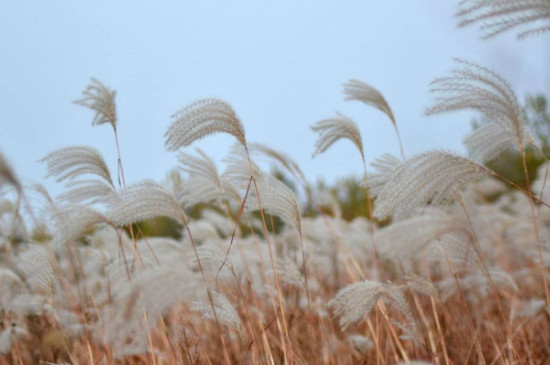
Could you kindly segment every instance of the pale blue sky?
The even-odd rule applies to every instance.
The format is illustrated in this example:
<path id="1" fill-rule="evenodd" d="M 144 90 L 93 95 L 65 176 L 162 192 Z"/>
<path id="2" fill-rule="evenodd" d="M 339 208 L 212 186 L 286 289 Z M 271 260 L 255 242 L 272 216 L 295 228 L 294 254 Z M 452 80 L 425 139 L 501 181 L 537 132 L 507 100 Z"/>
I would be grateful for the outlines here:
<path id="1" fill-rule="evenodd" d="M 337 177 L 362 173 L 360 158 L 350 142 L 339 142 L 325 154 L 311 159 L 316 137 L 309 127 L 320 119 L 330 117 L 339 111 L 353 118 L 359 125 L 363 135 L 366 157 L 370 161 L 384 152 L 399 153 L 390 121 L 381 113 L 358 103 L 343 102 L 342 83 L 355 77 L 378 88 L 387 98 L 396 116 L 407 156 L 434 148 L 464 152 L 460 141 L 469 128 L 471 114 L 425 117 L 422 113 L 430 103 L 428 84 L 436 77 L 444 75 L 453 66 L 452 57 L 460 57 L 494 69 L 508 79 L 521 99 L 528 92 L 547 92 L 550 88 L 548 35 L 517 41 L 512 33 L 484 42 L 475 28 L 457 29 L 454 15 L 456 2 L 427 0 L 407 1 L 246 1 L 235 1 L 3 1 L 0 16 L 0 43 L 3 47 L 0 62 L 0 148 L 25 182 L 39 181 L 57 193 L 54 181 L 44 181 L 45 168 L 36 161 L 52 150 L 72 145 L 90 145 L 100 150 L 116 175 L 116 152 L 112 130 L 108 125 L 91 127 L 92 112 L 73 104 L 93 76 L 117 91 L 120 140 L 127 182 L 135 182 L 147 178 L 162 180 L 170 169 L 176 166 L 176 154 L 165 152 L 163 137 L 172 113 L 192 102 L 205 97 L 220 97 L 232 105 L 243 122 L 249 142 L 259 142 L 287 153 L 297 161 L 312 182 L 321 176 L 330 181 Z M 219 160 L 225 155 L 234 140 L 221 134 L 195 144 Z"/>

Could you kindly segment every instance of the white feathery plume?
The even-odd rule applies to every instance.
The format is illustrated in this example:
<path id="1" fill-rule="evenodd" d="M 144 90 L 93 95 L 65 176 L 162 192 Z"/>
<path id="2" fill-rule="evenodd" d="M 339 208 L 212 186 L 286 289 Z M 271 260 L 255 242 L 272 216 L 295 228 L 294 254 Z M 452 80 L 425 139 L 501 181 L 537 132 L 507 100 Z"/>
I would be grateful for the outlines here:
<path id="1" fill-rule="evenodd" d="M 180 151 L 178 154 L 178 160 L 180 164 L 180 169 L 185 172 L 192 176 L 200 176 L 213 181 L 218 185 L 220 185 L 218 181 L 219 181 L 218 171 L 215 163 L 205 152 L 198 148 L 195 148 L 195 151 L 201 156 L 199 157 L 195 156 L 191 154 Z"/>
<path id="2" fill-rule="evenodd" d="M 348 139 L 356 146 L 360 153 L 364 162 L 364 153 L 360 131 L 354 121 L 338 112 L 336 117 L 322 120 L 311 127 L 312 131 L 319 133 L 319 137 L 315 145 L 315 151 L 312 157 L 313 157 L 326 151 L 332 144 L 341 139 Z"/>
<path id="3" fill-rule="evenodd" d="M 525 121 L 515 94 L 508 83 L 500 76 L 491 70 L 474 63 L 459 59 L 454 60 L 462 67 L 451 70 L 450 76 L 439 78 L 432 82 L 430 91 L 437 94 L 434 105 L 425 112 L 429 115 L 462 110 L 475 110 L 481 113 L 484 120 L 490 123 L 495 123 L 501 126 L 504 131 L 509 134 L 509 138 L 521 153 L 528 143 L 534 143 L 533 139 L 524 128 Z"/>
<path id="4" fill-rule="evenodd" d="M 376 348 L 374 343 L 368 338 L 363 335 L 359 334 L 351 334 L 347 338 L 351 345 L 358 351 L 363 355 L 364 355 L 373 350 Z"/>
<path id="5" fill-rule="evenodd" d="M 523 29 L 518 32 L 517 38 L 521 39 L 529 35 L 542 33 L 550 30 L 550 1 L 546 0 L 464 0 L 459 3 L 459 8 L 456 14 L 460 21 L 459 26 L 467 26 L 473 24 L 480 24 L 480 30 L 484 32 L 483 38 L 487 39 L 516 28 Z"/>
<path id="6" fill-rule="evenodd" d="M 58 195 L 57 198 L 63 201 L 73 204 L 78 204 L 86 202 L 91 204 L 100 203 L 105 203 L 115 192 L 113 186 L 103 180 L 97 179 L 86 179 L 82 180 L 78 180 L 70 181 L 65 184 L 67 190 Z"/>
<path id="7" fill-rule="evenodd" d="M 400 159 L 390 154 L 386 153 L 379 157 L 374 160 L 370 165 L 375 168 L 377 172 L 369 175 L 369 179 L 362 184 L 367 187 L 368 187 L 373 197 L 377 196 L 387 182 L 390 175 L 397 167 L 403 163 Z"/>
<path id="8" fill-rule="evenodd" d="M 220 177 L 216 166 L 213 160 L 208 157 L 202 150 L 196 149 L 200 157 L 182 152 L 179 153 L 178 158 L 181 169 L 189 174 L 189 178 L 181 183 L 178 198 L 185 207 L 190 207 L 200 203 L 219 202 L 224 199 L 235 199 L 240 200 L 240 195 L 233 187 Z"/>
<path id="9" fill-rule="evenodd" d="M 231 149 L 230 153 L 223 159 L 226 166 L 221 178 L 228 183 L 233 185 L 240 189 L 246 189 L 252 174 L 256 180 L 260 179 L 263 174 L 260 168 L 252 161 L 248 157 L 247 152 L 243 146 L 239 144 L 235 144 Z"/>
<path id="10" fill-rule="evenodd" d="M 76 239 L 99 223 L 109 223 L 108 219 L 103 214 L 92 208 L 85 206 L 66 206 L 58 209 L 54 217 L 56 229 L 55 240 L 64 243 L 71 241 Z"/>
<path id="11" fill-rule="evenodd" d="M 449 261 L 453 266 L 455 271 L 461 271 L 470 269 L 483 270 L 483 266 L 479 256 L 470 237 L 468 237 L 462 234 L 452 233 L 447 233 L 432 242 L 430 249 L 431 255 L 430 259 L 433 261 L 441 261 L 446 265 Z"/>
<path id="12" fill-rule="evenodd" d="M 50 153 L 39 161 L 47 163 L 47 173 L 46 177 L 54 176 L 58 182 L 65 180 L 71 180 L 86 174 L 96 175 L 102 178 L 111 185 L 113 185 L 109 170 L 101 154 L 94 148 L 87 146 L 73 146 L 56 150 Z"/>
<path id="13" fill-rule="evenodd" d="M 230 105 L 223 101 L 218 99 L 211 98 L 201 100 L 190 105 L 171 116 L 174 120 L 165 133 L 165 145 L 167 150 L 174 151 L 182 147 L 187 146 L 197 140 L 214 133 L 227 133 L 234 136 L 244 146 L 246 146 L 245 134 L 243 126 Z"/>
<path id="14" fill-rule="evenodd" d="M 509 289 L 515 293 L 519 292 L 517 285 L 511 276 L 507 273 L 499 269 L 490 269 L 487 274 L 484 273 L 480 270 L 476 270 L 468 273 L 459 279 L 460 286 L 460 290 L 467 293 L 477 294 L 477 297 L 469 296 L 472 300 L 479 301 L 480 297 L 486 297 L 490 292 L 491 285 L 494 284 L 495 287 L 501 290 Z M 451 277 L 444 278 L 436 283 L 442 300 L 445 301 L 456 293 L 457 289 L 455 279 Z M 488 279 L 488 274 L 492 279 L 492 283 Z"/>
<path id="15" fill-rule="evenodd" d="M 113 301 L 105 307 L 104 321 L 105 325 L 104 331 L 98 333 L 103 343 L 112 346 L 116 356 L 145 353 L 148 348 L 147 343 L 149 331 L 153 329 L 159 317 L 176 304 L 197 296 L 199 289 L 202 293 L 205 284 L 200 278 L 200 274 L 191 272 L 186 266 L 180 265 L 176 270 L 160 266 L 156 266 L 139 272 L 131 282 L 120 280 L 113 285 Z M 147 324 L 144 323 L 144 313 L 147 313 Z M 125 277 L 120 273 L 121 278 Z"/>
<path id="16" fill-rule="evenodd" d="M 4 288 L 7 288 L 13 286 L 18 286 L 22 284 L 23 282 L 19 276 L 11 270 L 7 268 L 0 267 L 0 286 Z"/>
<path id="17" fill-rule="evenodd" d="M 116 131 L 116 124 L 117 120 L 115 100 L 116 91 L 111 90 L 100 82 L 100 81 L 92 77 L 91 82 L 83 92 L 82 97 L 74 102 L 74 103 L 88 108 L 94 111 L 95 113 L 92 125 L 98 125 L 107 123 L 111 124 L 114 130 Z"/>
<path id="18" fill-rule="evenodd" d="M 226 253 L 222 251 L 220 247 L 212 243 L 206 243 L 196 248 L 196 257 L 194 253 L 190 255 L 196 263 L 197 256 L 204 268 L 206 262 L 212 262 L 216 271 L 223 265 L 229 269 L 231 273 L 235 274 L 235 270 L 233 265 L 230 259 L 226 255 Z"/>
<path id="19" fill-rule="evenodd" d="M 367 280 L 348 285 L 344 288 L 339 290 L 335 297 L 329 302 L 329 306 L 333 308 L 334 314 L 340 318 L 339 323 L 340 327 L 344 330 L 353 323 L 361 321 L 371 310 L 381 297 L 387 294 L 388 288 L 386 284 Z"/>
<path id="20" fill-rule="evenodd" d="M 53 294 L 55 289 L 55 273 L 44 251 L 35 246 L 31 246 L 26 251 L 19 255 L 19 259 L 17 263 L 17 268 L 23 272 L 26 278 L 28 283 L 42 289 L 49 295 Z"/>
<path id="21" fill-rule="evenodd" d="M 405 159 L 404 149 L 394 115 L 388 103 L 382 94 L 376 89 L 370 85 L 355 79 L 350 79 L 344 86 L 344 93 L 346 96 L 345 100 L 355 100 L 360 101 L 369 106 L 371 106 L 381 111 L 389 117 L 395 130 L 399 145 L 402 158 Z"/>
<path id="22" fill-rule="evenodd" d="M 222 325 L 227 326 L 236 330 L 240 333 L 242 326 L 242 321 L 234 307 L 225 296 L 213 290 L 208 290 L 212 299 L 212 304 L 201 302 L 194 302 L 190 310 L 199 312 L 204 318 L 211 319 L 216 319 Z"/>
<path id="23" fill-rule="evenodd" d="M 452 232 L 469 232 L 469 227 L 466 222 L 455 215 L 446 210 L 435 208 L 426 208 L 417 210 L 413 216 L 402 220 L 397 221 L 374 232 L 374 240 L 377 245 L 377 251 L 382 255 L 393 261 L 400 261 L 404 265 L 409 262 L 413 262 L 424 253 L 424 249 L 434 240 L 445 234 Z"/>
<path id="24" fill-rule="evenodd" d="M 384 284 L 376 281 L 364 280 L 366 281 L 357 282 L 339 290 L 335 297 L 329 302 L 329 306 L 332 308 L 335 315 L 340 317 L 339 324 L 343 331 L 351 324 L 362 321 L 370 312 L 379 300 L 399 311 L 405 318 L 407 322 L 407 326 L 400 324 L 400 328 L 417 344 L 419 339 L 416 330 L 416 323 L 409 304 L 402 291 L 407 288 L 415 289 L 415 286 L 403 285 L 396 285 L 389 282 Z M 431 291 L 422 290 L 423 294 Z"/>
<path id="25" fill-rule="evenodd" d="M 0 151 L 0 188 L 4 182 L 8 183 L 14 186 L 18 192 L 22 190 L 22 186 L 14 171 L 2 153 Z"/>
<path id="26" fill-rule="evenodd" d="M 251 154 L 256 153 L 262 154 L 272 159 L 277 162 L 282 166 L 295 178 L 302 183 L 306 183 L 307 179 L 299 166 L 294 160 L 285 154 L 269 147 L 263 144 L 257 143 L 253 143 L 248 145 L 248 149 Z"/>
<path id="27" fill-rule="evenodd" d="M 255 191 L 251 191 L 251 196 L 249 196 L 246 202 L 246 206 L 247 210 L 252 211 L 262 209 L 269 214 L 277 216 L 284 222 L 294 227 L 301 233 L 301 213 L 297 202 L 295 193 L 287 186 L 284 183 L 269 175 L 265 175 L 256 180 L 258 190 L 260 195 L 259 199 L 255 195 Z M 259 200 L 262 201 L 260 206 Z"/>
<path id="28" fill-rule="evenodd" d="M 406 276 L 407 286 L 411 289 L 415 291 L 434 298 L 438 297 L 439 293 L 437 289 L 434 285 L 424 278 L 414 274 L 410 274 Z"/>
<path id="29" fill-rule="evenodd" d="M 206 209 L 202 211 L 202 218 L 210 222 L 218 231 L 221 237 L 230 237 L 234 230 L 235 229 L 233 221 L 227 218 L 227 216 L 221 214 L 213 210 Z"/>
<path id="30" fill-rule="evenodd" d="M 448 152 L 438 151 L 430 151 L 416 156 L 407 161 L 394 170 L 388 177 L 388 181 L 378 195 L 373 213 L 376 218 L 383 219 L 393 214 L 398 217 L 407 215 L 415 209 L 430 204 L 435 206 L 444 204 L 456 198 L 460 190 L 470 182 L 492 173 L 482 166 L 466 158 Z"/>
<path id="31" fill-rule="evenodd" d="M 170 217 L 183 224 L 186 220 L 184 213 L 174 196 L 166 189 L 156 183 L 147 181 L 133 185 L 111 197 L 108 202 L 109 209 L 106 216 L 117 225 L 128 225 L 140 221 L 160 216 L 165 216 Z"/>
<path id="32" fill-rule="evenodd" d="M 10 354 L 13 343 L 14 338 L 20 338 L 30 335 L 26 328 L 18 326 L 14 321 L 14 325 L 7 328 L 0 332 L 0 354 Z"/>
<path id="33" fill-rule="evenodd" d="M 306 289 L 305 281 L 302 275 L 295 262 L 290 258 L 290 257 L 286 256 L 281 259 L 276 259 L 275 266 L 279 280 L 284 283 L 290 285 L 295 286 L 299 288 Z"/>
<path id="34" fill-rule="evenodd" d="M 544 313 L 546 309 L 546 300 L 533 298 L 524 302 L 521 309 L 517 315 L 523 318 L 533 318 L 540 314 Z"/>
<path id="35" fill-rule="evenodd" d="M 463 139 L 463 143 L 468 150 L 472 159 L 481 163 L 485 163 L 495 157 L 500 153 L 515 146 L 510 138 L 510 134 L 498 124 L 492 123 L 488 123 L 474 130 Z"/>
<path id="36" fill-rule="evenodd" d="M 382 94 L 376 89 L 370 85 L 355 79 L 350 79 L 344 86 L 344 93 L 346 96 L 345 100 L 355 100 L 360 101 L 369 106 L 372 106 L 381 111 L 389 117 L 395 128 L 396 124 L 394 116 L 388 103 Z"/>

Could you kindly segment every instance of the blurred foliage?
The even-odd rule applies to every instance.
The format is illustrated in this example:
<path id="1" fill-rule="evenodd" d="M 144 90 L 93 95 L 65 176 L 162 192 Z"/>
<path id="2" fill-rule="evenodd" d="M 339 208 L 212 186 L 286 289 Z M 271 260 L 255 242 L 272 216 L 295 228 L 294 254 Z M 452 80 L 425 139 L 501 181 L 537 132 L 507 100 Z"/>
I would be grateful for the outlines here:
<path id="1" fill-rule="evenodd" d="M 146 220 L 133 225 L 134 229 L 134 232 L 138 233 L 139 236 L 154 237 L 170 237 L 176 239 L 180 239 L 182 236 L 182 227 L 179 223 L 172 219 L 165 217 L 158 217 Z"/>

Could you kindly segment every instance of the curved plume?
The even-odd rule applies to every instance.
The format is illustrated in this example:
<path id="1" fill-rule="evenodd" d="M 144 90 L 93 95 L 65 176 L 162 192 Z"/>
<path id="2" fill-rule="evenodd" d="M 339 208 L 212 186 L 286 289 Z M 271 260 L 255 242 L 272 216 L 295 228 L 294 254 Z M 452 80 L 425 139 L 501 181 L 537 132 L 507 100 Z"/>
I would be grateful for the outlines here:
<path id="1" fill-rule="evenodd" d="M 264 175 L 256 180 L 261 202 L 261 207 L 256 196 L 252 196 L 247 199 L 246 206 L 248 210 L 252 211 L 261 209 L 270 214 L 277 216 L 286 223 L 292 225 L 301 233 L 301 213 L 294 192 L 282 182 L 269 175 Z M 252 191 L 251 195 L 256 195 Z"/>
<path id="2" fill-rule="evenodd" d="M 483 38 L 490 38 L 513 29 L 523 29 L 518 32 L 518 38 L 522 38 L 534 34 L 545 32 L 550 30 L 550 1 L 546 0 L 464 0 L 459 5 L 459 9 L 456 16 L 460 19 L 459 26 L 467 26 L 473 24 L 480 24 L 480 29 L 485 33 Z"/>
<path id="3" fill-rule="evenodd" d="M 346 96 L 345 100 L 355 100 L 360 101 L 369 106 L 372 106 L 381 111 L 389 117 L 393 125 L 396 126 L 396 122 L 392 111 L 388 103 L 382 94 L 376 89 L 370 85 L 355 79 L 350 79 L 344 86 L 344 93 Z"/>
<path id="4" fill-rule="evenodd" d="M 106 164 L 101 154 L 94 148 L 87 146 L 73 146 L 56 150 L 50 153 L 39 161 L 47 163 L 47 173 L 46 177 L 54 176 L 58 182 L 65 180 L 70 180 L 86 174 L 90 174 L 99 176 L 113 186 L 111 176 Z"/>
<path id="5" fill-rule="evenodd" d="M 431 85 L 431 91 L 437 94 L 434 105 L 425 111 L 428 115 L 461 110 L 475 110 L 481 113 L 486 122 L 498 124 L 509 134 L 509 138 L 521 153 L 527 144 L 533 140 L 524 129 L 524 119 L 516 96 L 508 83 L 496 73 L 482 66 L 458 59 L 455 61 L 463 67 L 451 70 L 450 76 L 436 79 Z"/>
<path id="6" fill-rule="evenodd" d="M 411 212 L 416 208 L 429 204 L 434 205 L 441 205 L 455 198 L 458 191 L 468 183 L 484 176 L 491 174 L 490 170 L 466 158 L 451 153 L 440 151 L 431 151 L 416 156 L 407 161 L 394 170 L 388 177 L 388 181 L 378 196 L 373 214 L 377 219 L 383 219 L 390 215 L 403 216 Z"/>
<path id="7" fill-rule="evenodd" d="M 348 139 L 356 146 L 360 153 L 363 160 L 365 160 L 364 155 L 362 141 L 360 132 L 356 124 L 349 118 L 337 112 L 337 117 L 321 120 L 311 127 L 312 131 L 319 133 L 319 138 L 315 144 L 316 148 L 313 157 L 326 151 L 332 144 L 341 139 Z"/>
<path id="8" fill-rule="evenodd" d="M 199 203 L 204 203 L 216 201 L 220 201 L 224 199 L 234 199 L 240 202 L 240 195 L 232 185 L 222 179 L 219 174 L 216 165 L 212 159 L 199 149 L 196 149 L 200 156 L 198 157 L 181 151 L 178 156 L 178 160 L 180 163 L 180 169 L 189 174 L 189 178 L 181 183 L 180 195 L 178 197 L 181 203 L 186 207 L 190 207 Z"/>
<path id="9" fill-rule="evenodd" d="M 2 186 L 3 182 L 7 182 L 15 187 L 17 191 L 21 191 L 22 186 L 13 170 L 10 165 L 4 157 L 0 151 L 0 187 Z"/>
<path id="10" fill-rule="evenodd" d="M 463 139 L 464 144 L 468 150 L 472 159 L 481 163 L 488 161 L 495 157 L 500 153 L 515 146 L 510 138 L 510 134 L 500 126 L 498 124 L 490 123 L 482 126 L 474 130 Z"/>
<path id="11" fill-rule="evenodd" d="M 74 102 L 74 103 L 88 108 L 94 111 L 95 113 L 92 125 L 98 125 L 108 123 L 116 130 L 116 124 L 117 120 L 115 98 L 116 92 L 103 85 L 99 80 L 92 78 L 91 82 L 83 92 L 82 97 Z"/>
<path id="12" fill-rule="evenodd" d="M 373 196 L 377 196 L 387 182 L 390 175 L 398 166 L 402 164 L 401 160 L 394 156 L 386 153 L 379 157 L 374 160 L 370 165 L 376 169 L 377 173 L 370 175 L 369 180 L 364 182 L 363 185 L 369 188 L 370 191 Z"/>
<path id="13" fill-rule="evenodd" d="M 218 99 L 203 99 L 188 106 L 172 116 L 175 119 L 168 129 L 165 134 L 166 141 L 165 146 L 167 150 L 174 151 L 208 135 L 221 132 L 233 135 L 242 145 L 246 146 L 245 134 L 243 126 L 230 105 L 225 102 Z"/>
<path id="14" fill-rule="evenodd" d="M 306 184 L 307 180 L 304 174 L 299 166 L 295 161 L 285 154 L 260 143 L 253 143 L 248 145 L 249 151 L 252 153 L 257 152 L 265 155 L 278 162 L 295 178 L 302 183 Z"/>
<path id="15" fill-rule="evenodd" d="M 184 213 L 173 195 L 163 187 L 153 182 L 142 182 L 129 187 L 118 194 L 113 194 L 108 203 L 110 209 L 106 215 L 114 223 L 121 226 L 128 225 L 140 221 L 160 216 L 168 216 L 183 224 L 187 222 Z"/>
<path id="16" fill-rule="evenodd" d="M 355 79 L 350 79 L 344 86 L 344 93 L 346 96 L 345 100 L 355 100 L 360 101 L 369 106 L 371 106 L 381 111 L 389 117 L 395 130 L 399 145 L 402 158 L 405 160 L 404 150 L 401 139 L 394 115 L 388 103 L 382 94 L 376 89 L 370 85 Z"/>

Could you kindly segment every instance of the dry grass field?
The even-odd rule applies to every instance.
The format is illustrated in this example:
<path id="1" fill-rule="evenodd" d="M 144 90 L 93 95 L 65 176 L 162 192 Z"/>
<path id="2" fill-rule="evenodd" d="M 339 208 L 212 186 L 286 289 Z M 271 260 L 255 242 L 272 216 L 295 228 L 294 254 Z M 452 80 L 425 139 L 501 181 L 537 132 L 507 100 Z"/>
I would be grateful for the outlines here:
<path id="1" fill-rule="evenodd" d="M 93 125 L 114 130 L 119 171 L 110 171 L 98 150 L 88 146 L 64 147 L 42 158 L 49 176 L 64 186 L 63 194 L 53 197 L 42 187 L 19 180 L 17 168 L 0 156 L 0 364 L 487 364 L 550 364 L 550 192 L 547 161 L 541 165 L 535 179 L 529 180 L 527 150 L 546 160 L 543 147 L 528 129 L 522 107 L 506 79 L 484 66 L 458 59 L 452 70 L 429 85 L 434 101 L 425 114 L 432 115 L 462 110 L 476 110 L 482 123 L 464 139 L 468 157 L 437 149 L 409 157 L 400 141 L 398 123 L 387 100 L 375 87 L 356 79 L 344 83 L 343 98 L 379 110 L 395 128 L 401 156 L 382 155 L 367 169 L 362 135 L 354 121 L 340 113 L 311 126 L 318 139 L 311 153 L 321 160 L 334 143 L 351 143 L 362 158 L 363 188 L 368 215 L 344 220 L 338 199 L 327 190 L 310 184 L 298 165 L 282 151 L 246 140 L 245 127 L 229 103 L 218 99 L 198 100 L 174 114 L 165 134 L 165 148 L 178 154 L 179 168 L 163 184 L 149 180 L 127 185 L 118 142 L 115 92 L 94 78 L 75 103 L 93 111 Z M 534 36 L 548 29 L 550 0 L 484 0 L 462 2 L 457 15 L 462 25 L 480 25 L 486 38 L 516 30 L 519 37 Z M 521 158 L 524 181 L 519 185 L 492 170 L 486 163 L 503 151 L 515 150 Z M 205 151 L 190 148 L 195 141 L 216 133 L 235 140 L 235 145 L 220 168 Z M 179 238 L 146 236 L 138 222 L 161 218 L 178 227 Z M 257 165 L 257 159 L 271 160 L 292 182 L 293 188 Z M 306 200 L 315 214 L 303 214 Z"/>

